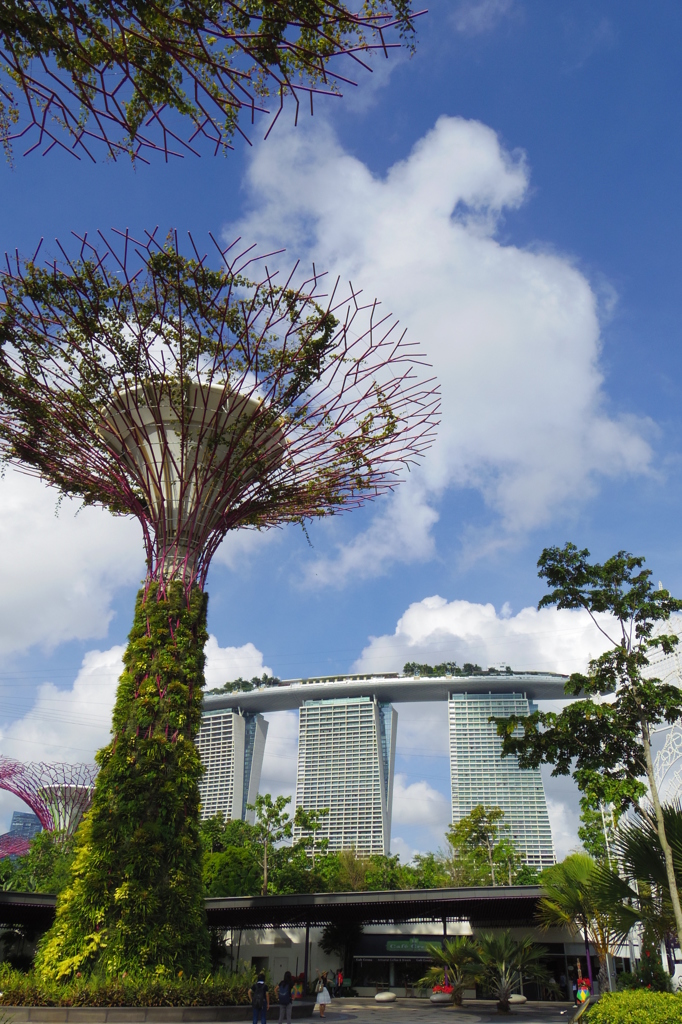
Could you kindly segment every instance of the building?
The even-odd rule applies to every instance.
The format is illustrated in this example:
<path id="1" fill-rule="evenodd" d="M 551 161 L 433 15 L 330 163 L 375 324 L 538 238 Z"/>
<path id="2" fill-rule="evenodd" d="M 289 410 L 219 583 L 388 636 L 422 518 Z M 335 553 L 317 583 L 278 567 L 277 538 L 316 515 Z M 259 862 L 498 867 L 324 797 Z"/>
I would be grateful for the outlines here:
<path id="1" fill-rule="evenodd" d="M 196 740 L 206 772 L 200 783 L 201 815 L 204 819 L 219 815 L 226 819 L 252 820 L 254 812 L 247 812 L 247 804 L 253 804 L 258 794 L 268 724 L 261 714 L 244 714 L 237 710 L 210 709 L 203 712 L 200 730 Z"/>
<path id="2" fill-rule="evenodd" d="M 329 814 L 321 820 L 320 837 L 329 839 L 329 850 L 353 849 L 366 854 L 389 854 L 397 721 L 397 713 L 391 705 L 366 696 L 305 701 L 300 707 L 296 806 L 309 810 L 329 809 Z"/>
<path id="3" fill-rule="evenodd" d="M 13 811 L 10 827 L 9 835 L 16 836 L 30 840 L 37 834 L 42 831 L 42 825 L 36 814 L 30 812 Z"/>
<path id="4" fill-rule="evenodd" d="M 556 862 L 543 784 L 539 769 L 520 769 L 516 757 L 501 758 L 501 738 L 497 736 L 495 724 L 489 721 L 490 717 L 526 716 L 537 709 L 523 693 L 452 693 L 448 701 L 453 825 L 478 805 L 499 806 L 504 812 L 503 824 L 509 828 L 508 835 L 530 866 L 543 868 Z"/>
<path id="5" fill-rule="evenodd" d="M 31 812 L 13 811 L 9 832 L 0 835 L 0 860 L 6 857 L 13 858 L 24 855 L 29 851 L 31 839 L 41 831 L 43 827 L 37 815 Z"/>

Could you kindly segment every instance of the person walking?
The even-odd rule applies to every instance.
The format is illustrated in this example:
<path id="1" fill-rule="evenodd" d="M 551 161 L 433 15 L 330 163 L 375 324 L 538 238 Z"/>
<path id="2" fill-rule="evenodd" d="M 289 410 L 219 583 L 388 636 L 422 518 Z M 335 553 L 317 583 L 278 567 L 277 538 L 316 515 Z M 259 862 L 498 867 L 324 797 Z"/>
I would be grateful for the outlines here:
<path id="1" fill-rule="evenodd" d="M 321 972 L 318 969 L 318 981 L 316 987 L 317 996 L 316 1001 L 320 1008 L 320 1017 L 324 1018 L 326 1010 L 326 1006 L 331 1002 L 331 997 L 327 985 L 327 980 L 328 972 Z"/>
<path id="2" fill-rule="evenodd" d="M 344 977 L 343 971 L 340 967 L 336 973 L 336 983 L 334 995 L 338 998 L 342 994 L 342 990 Z"/>
<path id="3" fill-rule="evenodd" d="M 260 1016 L 261 1024 L 266 1024 L 267 1020 L 267 1013 L 270 1001 L 268 987 L 266 983 L 264 972 L 260 972 L 256 983 L 253 989 L 249 989 L 248 995 L 252 1002 L 253 1014 L 253 1024 L 258 1024 Z"/>
<path id="4" fill-rule="evenodd" d="M 291 1024 L 292 1014 L 293 986 L 291 973 L 286 971 L 283 978 L 275 988 L 275 994 L 279 1003 L 279 1024 L 283 1024 L 285 1017 L 287 1024 Z"/>

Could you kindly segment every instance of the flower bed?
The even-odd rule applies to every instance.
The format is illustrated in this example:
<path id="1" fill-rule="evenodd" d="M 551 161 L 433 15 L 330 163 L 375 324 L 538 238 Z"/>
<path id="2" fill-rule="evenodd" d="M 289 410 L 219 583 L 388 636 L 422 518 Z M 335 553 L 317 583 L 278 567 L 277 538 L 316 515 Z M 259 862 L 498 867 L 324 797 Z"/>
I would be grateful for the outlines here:
<path id="1" fill-rule="evenodd" d="M 587 1013 L 587 1024 L 682 1024 L 682 994 L 675 994 L 642 990 L 635 990 L 604 995 Z"/>

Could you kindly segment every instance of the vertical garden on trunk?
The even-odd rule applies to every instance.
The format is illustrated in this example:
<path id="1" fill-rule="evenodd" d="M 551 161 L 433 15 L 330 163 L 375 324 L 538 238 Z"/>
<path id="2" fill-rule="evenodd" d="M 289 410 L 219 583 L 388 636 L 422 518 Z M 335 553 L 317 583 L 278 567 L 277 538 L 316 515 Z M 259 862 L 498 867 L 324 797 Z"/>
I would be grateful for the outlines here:
<path id="1" fill-rule="evenodd" d="M 49 976 L 69 976 L 97 961 L 107 974 L 160 965 L 194 974 L 207 967 L 208 941 L 203 905 L 202 864 L 198 819 L 201 760 L 194 740 L 201 718 L 207 597 L 197 586 L 186 596 L 181 582 L 173 581 L 161 597 L 157 583 L 139 592 L 113 714 L 112 741 L 96 755 L 99 769 L 92 806 L 77 834 L 77 851 L 71 884 L 60 898 L 56 921 L 37 957 L 37 970 Z"/>
<path id="2" fill-rule="evenodd" d="M 202 769 L 194 740 L 200 723 L 206 637 L 206 578 L 212 556 L 230 529 L 264 529 L 337 513 L 390 490 L 431 443 L 438 416 L 438 391 L 422 371 L 423 359 L 375 303 L 362 304 L 358 293 L 324 282 L 315 270 L 307 280 L 295 272 L 281 280 L 265 266 L 255 282 L 242 273 L 259 265 L 251 250 L 216 249 L 216 267 L 191 244 L 190 256 L 181 254 L 175 235 L 159 243 L 152 233 L 142 242 L 114 233 L 96 248 L 83 238 L 78 253 L 42 263 L 18 258 L 0 274 L 0 453 L 4 461 L 34 472 L 59 492 L 140 521 L 148 571 L 137 603 L 115 704 L 111 743 L 96 756 L 100 768 L 91 809 L 78 829 L 72 883 L 60 894 L 55 924 L 42 942 L 37 963 L 42 974 L 54 978 L 149 969 L 193 974 L 205 967 L 208 945 L 202 893 L 198 785 Z"/>

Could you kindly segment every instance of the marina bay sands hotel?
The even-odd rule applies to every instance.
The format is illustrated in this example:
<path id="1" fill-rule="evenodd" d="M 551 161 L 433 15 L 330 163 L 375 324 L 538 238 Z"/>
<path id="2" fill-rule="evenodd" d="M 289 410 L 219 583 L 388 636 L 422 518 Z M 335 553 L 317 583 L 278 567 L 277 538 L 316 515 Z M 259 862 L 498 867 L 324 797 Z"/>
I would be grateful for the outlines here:
<path id="1" fill-rule="evenodd" d="M 290 680 L 244 692 L 206 694 L 198 744 L 206 770 L 201 787 L 203 817 L 220 814 L 225 818 L 247 818 L 247 806 L 257 796 L 268 725 L 262 713 L 299 709 L 299 743 L 295 805 L 308 809 L 330 809 L 318 834 L 328 839 L 330 850 L 355 848 L 359 853 L 389 853 L 391 821 L 398 713 L 393 705 L 429 701 L 447 702 L 453 824 L 479 804 L 501 807 L 509 835 L 528 864 L 541 868 L 554 863 L 554 850 L 540 770 L 520 769 L 515 757 L 502 758 L 494 724 L 488 721 L 491 716 L 527 715 L 535 709 L 534 699 L 563 699 L 566 677 L 554 674 L 490 672 L 480 674 L 421 678 L 396 675 L 354 675 Z"/>

